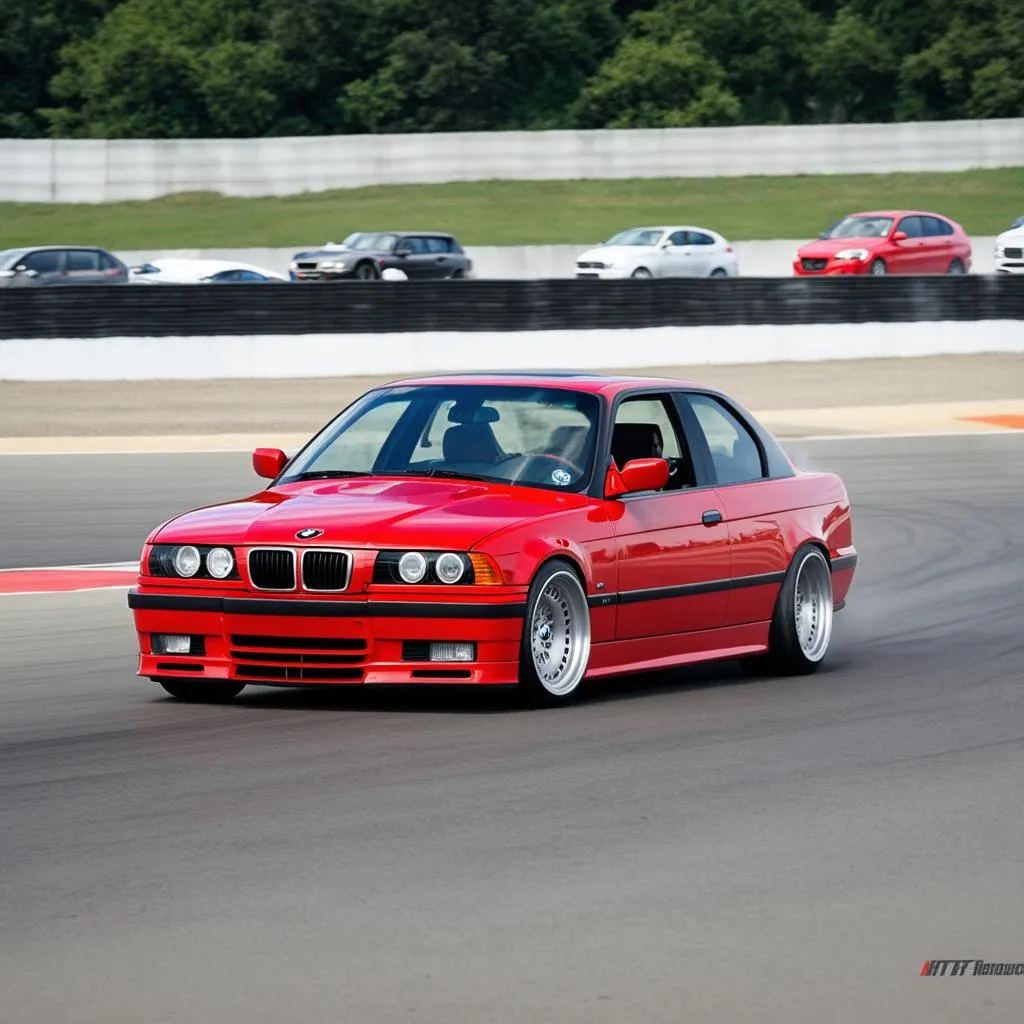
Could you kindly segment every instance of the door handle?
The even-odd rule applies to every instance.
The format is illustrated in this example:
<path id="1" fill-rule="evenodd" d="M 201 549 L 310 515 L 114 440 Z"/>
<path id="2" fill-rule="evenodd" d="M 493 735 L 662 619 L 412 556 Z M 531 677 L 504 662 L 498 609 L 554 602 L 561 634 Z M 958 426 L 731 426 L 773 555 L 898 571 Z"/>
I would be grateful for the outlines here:
<path id="1" fill-rule="evenodd" d="M 702 521 L 705 526 L 711 526 L 721 522 L 722 520 L 722 513 L 718 510 L 712 509 L 704 512 L 702 516 Z"/>

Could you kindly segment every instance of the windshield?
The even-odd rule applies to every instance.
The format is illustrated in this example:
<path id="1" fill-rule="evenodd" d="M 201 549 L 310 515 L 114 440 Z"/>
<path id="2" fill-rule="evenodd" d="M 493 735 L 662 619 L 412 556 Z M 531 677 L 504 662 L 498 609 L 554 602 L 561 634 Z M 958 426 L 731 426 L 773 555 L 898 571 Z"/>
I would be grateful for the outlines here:
<path id="1" fill-rule="evenodd" d="M 1016 229 L 1024 226 L 1024 216 L 1020 216 L 1010 225 L 1010 230 Z"/>
<path id="2" fill-rule="evenodd" d="M 653 246 L 657 245 L 664 232 L 659 228 L 639 228 L 626 230 L 616 235 L 603 244 L 611 246 Z"/>
<path id="3" fill-rule="evenodd" d="M 887 237 L 891 229 L 893 222 L 892 218 L 884 217 L 861 217 L 847 217 L 824 233 L 822 237 L 828 239 Z"/>
<path id="4" fill-rule="evenodd" d="M 13 267 L 25 254 L 25 250 L 15 249 L 0 251 L 0 269 L 7 269 L 9 265 Z"/>
<path id="5" fill-rule="evenodd" d="M 590 477 L 601 406 L 596 395 L 559 389 L 522 386 L 437 384 L 417 387 L 396 387 L 369 393 L 322 431 L 294 461 L 281 482 L 349 476 L 426 476 L 484 480 L 567 491 L 583 491 Z"/>
<path id="6" fill-rule="evenodd" d="M 348 237 L 345 241 L 346 248 L 350 250 L 363 251 L 374 251 L 387 252 L 393 250 L 396 242 L 396 236 L 389 233 L 363 233 Z"/>

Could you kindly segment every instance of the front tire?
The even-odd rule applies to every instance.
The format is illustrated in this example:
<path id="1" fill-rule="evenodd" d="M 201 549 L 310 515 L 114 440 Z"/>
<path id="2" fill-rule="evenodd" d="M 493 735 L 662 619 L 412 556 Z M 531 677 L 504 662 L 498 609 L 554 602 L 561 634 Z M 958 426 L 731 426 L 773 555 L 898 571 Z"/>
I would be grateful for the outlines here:
<path id="1" fill-rule="evenodd" d="M 568 703 L 575 697 L 588 666 L 591 643 L 591 627 L 588 602 L 584 588 L 570 563 L 562 559 L 554 559 L 543 566 L 530 586 L 521 642 L 519 680 L 520 691 L 532 703 L 551 705 Z"/>
<path id="2" fill-rule="evenodd" d="M 641 267 L 634 270 L 631 277 L 635 279 L 649 279 L 653 276 L 650 270 L 643 267 Z"/>
<path id="3" fill-rule="evenodd" d="M 962 275 L 966 273 L 964 266 L 960 259 L 954 259 L 949 266 L 947 273 L 950 275 Z"/>
<path id="4" fill-rule="evenodd" d="M 780 674 L 801 675 L 814 673 L 824 661 L 829 649 L 833 630 L 834 606 L 830 563 L 819 547 L 809 545 L 799 548 L 788 570 L 777 600 L 770 631 L 767 667 Z"/>
<path id="5" fill-rule="evenodd" d="M 381 276 L 378 267 L 374 264 L 369 262 L 365 262 L 358 265 L 355 269 L 354 275 L 357 280 L 376 280 Z"/>
<path id="6" fill-rule="evenodd" d="M 883 259 L 875 259 L 870 266 L 869 271 L 872 276 L 883 276 L 888 273 L 887 266 Z"/>
<path id="7" fill-rule="evenodd" d="M 169 694 L 178 700 L 193 703 L 225 703 L 237 696 L 244 688 L 245 684 L 240 684 L 230 681 L 201 681 L 170 679 L 158 681 L 161 687 Z"/>

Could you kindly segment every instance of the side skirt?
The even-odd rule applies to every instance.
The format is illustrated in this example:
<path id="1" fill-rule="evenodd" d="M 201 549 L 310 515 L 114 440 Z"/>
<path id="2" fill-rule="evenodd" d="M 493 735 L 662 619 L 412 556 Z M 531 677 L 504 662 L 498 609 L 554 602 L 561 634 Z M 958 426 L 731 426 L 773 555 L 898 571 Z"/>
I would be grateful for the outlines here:
<path id="1" fill-rule="evenodd" d="M 589 666 L 586 678 L 599 678 L 620 674 L 649 671 L 707 661 L 725 660 L 763 653 L 768 649 L 769 621 L 695 632 L 673 634 L 664 636 L 597 643 L 592 646 Z"/>

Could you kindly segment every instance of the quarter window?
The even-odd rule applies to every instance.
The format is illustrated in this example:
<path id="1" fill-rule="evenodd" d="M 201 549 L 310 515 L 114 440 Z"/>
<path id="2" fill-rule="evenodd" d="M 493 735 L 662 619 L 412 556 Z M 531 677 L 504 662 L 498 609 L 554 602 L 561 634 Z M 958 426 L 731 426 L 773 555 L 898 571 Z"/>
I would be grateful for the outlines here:
<path id="1" fill-rule="evenodd" d="M 766 475 L 759 445 L 750 431 L 723 403 L 709 395 L 691 394 L 687 397 L 708 446 L 718 484 L 729 484 L 761 479 Z"/>
<path id="2" fill-rule="evenodd" d="M 710 236 L 705 233 L 696 231 L 689 231 L 687 234 L 689 244 L 694 245 L 706 246 L 715 244 L 715 240 Z"/>

